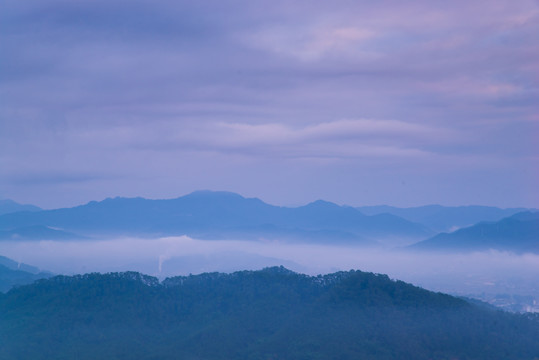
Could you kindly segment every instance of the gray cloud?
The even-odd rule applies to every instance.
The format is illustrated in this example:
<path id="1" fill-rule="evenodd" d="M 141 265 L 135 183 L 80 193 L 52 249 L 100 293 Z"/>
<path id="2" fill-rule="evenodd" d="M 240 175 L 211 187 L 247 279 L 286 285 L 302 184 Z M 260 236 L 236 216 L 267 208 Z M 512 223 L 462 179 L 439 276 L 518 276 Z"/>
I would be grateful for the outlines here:
<path id="1" fill-rule="evenodd" d="M 353 184 L 372 187 L 370 202 L 441 202 L 479 200 L 506 206 L 537 206 L 532 184 L 538 179 L 531 169 L 537 168 L 537 123 L 539 6 L 533 1 L 513 2 L 498 0 L 485 5 L 479 1 L 397 3 L 393 1 L 369 2 L 257 2 L 95 1 L 84 3 L 64 1 L 5 1 L 0 16 L 0 156 L 0 196 L 33 202 L 23 194 L 46 193 L 51 189 L 8 180 L 35 174 L 35 178 L 70 178 L 82 173 L 96 179 L 86 187 L 77 187 L 87 201 L 97 194 L 108 196 L 121 189 L 124 195 L 174 196 L 202 186 L 233 189 L 253 195 L 263 194 L 278 201 L 302 193 L 293 203 L 320 196 L 340 202 L 357 189 Z M 411 194 L 385 197 L 393 191 L 375 184 L 388 184 L 388 166 L 392 166 L 392 177 L 424 189 L 440 186 L 452 191 L 432 197 Z M 292 171 L 296 178 L 288 181 L 291 188 L 272 195 L 262 188 L 268 175 Z M 292 187 L 312 181 L 319 178 L 308 193 Z M 499 195 L 500 188 L 513 189 L 515 198 Z M 326 189 L 341 181 L 342 195 Z M 143 182 L 153 189 L 158 183 L 163 192 L 144 188 Z M 123 187 L 110 179 L 124 177 Z M 37 201 L 53 203 L 42 194 Z M 211 182 L 206 177 L 219 178 L 223 183 Z"/>

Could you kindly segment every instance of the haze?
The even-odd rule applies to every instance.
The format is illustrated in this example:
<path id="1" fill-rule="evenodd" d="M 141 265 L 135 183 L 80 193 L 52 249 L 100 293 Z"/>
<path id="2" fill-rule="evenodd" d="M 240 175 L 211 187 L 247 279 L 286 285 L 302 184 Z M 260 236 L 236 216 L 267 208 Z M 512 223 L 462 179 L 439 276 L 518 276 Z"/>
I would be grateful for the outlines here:
<path id="1" fill-rule="evenodd" d="M 45 270 L 66 274 L 118 271 L 138 271 L 164 279 L 168 276 L 184 275 L 218 271 L 223 272 L 260 269 L 264 267 L 283 265 L 292 270 L 313 275 L 353 269 L 386 274 L 395 279 L 403 280 L 428 289 L 462 295 L 493 296 L 500 294 L 523 295 L 539 298 L 539 288 L 536 283 L 539 276 L 539 254 L 516 255 L 511 253 L 495 251 L 479 252 L 464 254 L 419 253 L 370 249 L 354 246 L 337 246 L 283 243 L 276 241 L 269 242 L 196 240 L 186 236 L 152 239 L 123 238 L 119 239 L 83 241 L 0 242 L 0 253 L 18 261 L 35 265 Z"/>

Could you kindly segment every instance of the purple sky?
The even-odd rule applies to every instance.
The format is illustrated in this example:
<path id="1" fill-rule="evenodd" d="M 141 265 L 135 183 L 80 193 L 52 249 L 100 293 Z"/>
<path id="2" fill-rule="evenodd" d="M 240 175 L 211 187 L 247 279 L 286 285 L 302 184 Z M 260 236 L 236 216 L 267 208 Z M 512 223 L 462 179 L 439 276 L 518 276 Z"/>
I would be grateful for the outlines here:
<path id="1" fill-rule="evenodd" d="M 447 205 L 539 206 L 539 1 L 275 1 L 37 1 L 4 0 L 0 13 L 0 197 L 50 208 L 74 205 L 111 196 L 177 197 L 198 189 L 228 190 L 276 204 L 297 205 L 321 198 L 343 204 L 412 206 L 436 203 Z"/>

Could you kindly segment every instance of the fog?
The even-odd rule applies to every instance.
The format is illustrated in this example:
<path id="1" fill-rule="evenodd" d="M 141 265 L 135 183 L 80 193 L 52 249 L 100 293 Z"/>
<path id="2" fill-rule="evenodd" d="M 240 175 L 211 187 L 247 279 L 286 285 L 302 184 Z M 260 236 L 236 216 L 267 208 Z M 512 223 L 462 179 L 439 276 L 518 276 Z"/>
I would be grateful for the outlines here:
<path id="1" fill-rule="evenodd" d="M 241 241 L 218 241 L 198 240 L 185 236 L 151 239 L 127 238 L 93 241 L 35 241 L 31 242 L 9 241 L 0 243 L 0 254 L 21 262 L 58 274 L 71 274 L 91 272 L 138 271 L 164 279 L 165 277 L 215 271 L 229 272 L 241 270 L 255 270 L 270 266 L 282 265 L 294 271 L 313 275 L 352 269 L 387 274 L 392 278 L 402 280 L 432 290 L 464 295 L 477 294 L 505 294 L 528 295 L 539 300 L 539 255 L 533 254 L 518 255 L 510 253 L 493 251 L 464 254 L 414 253 L 409 252 L 367 249 L 361 247 L 296 244 L 275 241 L 263 242 Z"/>

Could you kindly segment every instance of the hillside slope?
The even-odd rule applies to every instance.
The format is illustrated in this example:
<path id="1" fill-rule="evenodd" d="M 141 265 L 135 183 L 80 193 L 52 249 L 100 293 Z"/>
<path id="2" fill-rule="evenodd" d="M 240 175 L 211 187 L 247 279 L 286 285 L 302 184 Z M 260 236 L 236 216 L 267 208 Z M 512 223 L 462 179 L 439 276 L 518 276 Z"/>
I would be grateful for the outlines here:
<path id="1" fill-rule="evenodd" d="M 48 278 L 53 275 L 49 273 L 40 271 L 38 268 L 24 264 L 18 263 L 13 260 L 3 256 L 0 256 L 0 292 L 6 292 L 15 286 L 24 285 L 29 284 L 39 279 Z"/>
<path id="2" fill-rule="evenodd" d="M 497 221 L 523 211 L 528 210 L 523 208 L 511 208 L 503 209 L 495 207 L 483 206 L 459 206 L 453 207 L 437 205 L 427 205 L 418 207 L 402 208 L 387 206 L 370 206 L 358 207 L 357 209 L 367 215 L 390 214 L 406 219 L 410 221 L 422 224 L 437 232 L 449 232 L 459 228 L 468 227 L 478 223 L 488 221 L 490 222 Z"/>
<path id="3" fill-rule="evenodd" d="M 539 212 L 522 212 L 496 222 L 483 222 L 470 227 L 464 228 L 451 233 L 445 233 L 439 234 L 429 239 L 410 246 L 409 249 L 421 250 L 444 251 L 466 251 L 491 250 L 509 251 L 520 253 L 528 252 L 535 253 L 539 253 Z"/>
<path id="4" fill-rule="evenodd" d="M 353 271 L 314 277 L 293 273 L 281 267 L 255 271 L 245 271 L 228 274 L 214 273 L 166 279 L 161 285 L 157 279 L 137 273 L 92 274 L 73 277 L 61 276 L 12 290 L 0 298 L 0 336 L 3 340 L 0 357 L 7 360 L 25 358 L 40 359 L 63 358 L 94 359 L 98 358 L 139 359 L 417 359 L 532 359 L 539 355 L 539 322 L 525 317 L 488 310 L 447 295 L 430 292 L 399 281 L 392 281 L 387 276 Z"/>

